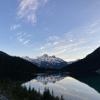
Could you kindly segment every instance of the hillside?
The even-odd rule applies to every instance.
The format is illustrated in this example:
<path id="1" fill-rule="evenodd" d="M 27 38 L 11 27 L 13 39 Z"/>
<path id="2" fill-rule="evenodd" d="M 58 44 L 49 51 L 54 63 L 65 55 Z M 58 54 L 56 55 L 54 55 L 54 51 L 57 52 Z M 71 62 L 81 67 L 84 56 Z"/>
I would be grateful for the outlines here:
<path id="1" fill-rule="evenodd" d="M 83 59 L 77 61 L 71 64 L 64 68 L 63 67 L 63 71 L 65 71 L 69 72 L 73 74 L 87 74 L 91 72 L 96 72 L 99 68 L 100 70 L 100 47 L 98 48 L 90 54 L 88 55 Z"/>
<path id="2" fill-rule="evenodd" d="M 32 77 L 37 70 L 37 66 L 33 64 L 32 63 L 25 60 L 19 57 L 11 56 L 1 51 L 0 52 L 0 78 L 6 78 L 10 79 L 8 78 L 19 79 L 26 79 Z"/>

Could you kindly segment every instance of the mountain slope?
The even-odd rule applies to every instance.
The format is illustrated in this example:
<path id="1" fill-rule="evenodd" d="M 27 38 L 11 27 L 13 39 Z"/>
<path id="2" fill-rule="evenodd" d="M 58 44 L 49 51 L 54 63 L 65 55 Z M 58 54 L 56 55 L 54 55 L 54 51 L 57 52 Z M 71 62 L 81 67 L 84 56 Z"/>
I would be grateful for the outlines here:
<path id="1" fill-rule="evenodd" d="M 100 69 L 100 47 L 95 50 L 95 51 L 88 55 L 83 59 L 77 61 L 71 64 L 64 68 L 63 67 L 63 71 L 65 71 L 69 72 L 73 74 L 89 74 L 87 73 L 98 71 L 96 70 Z"/>
<path id="2" fill-rule="evenodd" d="M 25 79 L 30 77 L 36 72 L 37 68 L 38 67 L 33 64 L 19 57 L 17 57 L 11 56 L 1 51 L 0 52 L 0 78 L 8 78 L 21 79 L 21 78 Z"/>
<path id="3" fill-rule="evenodd" d="M 27 57 L 25 57 L 23 58 L 33 63 L 34 64 L 35 64 L 41 68 L 46 68 L 46 69 L 50 68 L 55 69 L 59 69 L 64 67 L 67 66 L 67 62 L 57 57 L 53 56 L 49 56 L 46 54 L 44 54 L 44 55 L 37 58 L 38 59 L 34 59 Z"/>

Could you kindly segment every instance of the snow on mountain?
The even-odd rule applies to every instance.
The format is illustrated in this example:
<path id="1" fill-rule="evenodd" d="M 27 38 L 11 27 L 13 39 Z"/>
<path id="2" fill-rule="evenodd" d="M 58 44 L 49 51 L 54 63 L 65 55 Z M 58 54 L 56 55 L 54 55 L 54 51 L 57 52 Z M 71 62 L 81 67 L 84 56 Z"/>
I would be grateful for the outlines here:
<path id="1" fill-rule="evenodd" d="M 41 56 L 36 58 L 36 59 L 31 58 L 27 57 L 22 57 L 25 59 L 39 66 L 39 67 L 48 68 L 54 68 L 58 69 L 66 66 L 67 64 L 68 63 L 60 58 L 53 56 L 49 56 L 46 54 L 45 54 Z"/>

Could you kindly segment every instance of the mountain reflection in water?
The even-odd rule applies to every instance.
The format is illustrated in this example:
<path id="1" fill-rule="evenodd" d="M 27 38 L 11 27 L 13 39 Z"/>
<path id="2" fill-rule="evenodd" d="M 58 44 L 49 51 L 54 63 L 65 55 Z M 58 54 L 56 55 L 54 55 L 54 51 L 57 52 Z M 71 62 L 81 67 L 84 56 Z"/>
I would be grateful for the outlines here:
<path id="1" fill-rule="evenodd" d="M 46 88 L 50 90 L 51 94 L 53 90 L 53 92 L 55 96 L 59 96 L 59 97 L 63 95 L 64 99 L 67 100 L 100 100 L 100 94 L 95 90 L 96 88 L 94 89 L 91 87 L 90 86 L 98 84 L 98 85 L 100 84 L 96 82 L 99 82 L 94 80 L 95 78 L 92 80 L 92 77 L 89 81 L 89 77 L 87 81 L 87 77 L 86 79 L 85 81 L 85 78 L 82 78 L 82 80 L 81 79 L 81 77 L 78 81 L 77 79 L 67 76 L 67 77 L 63 75 L 40 75 L 38 76 L 34 79 L 30 81 L 23 84 L 22 85 L 22 86 L 26 86 L 28 90 L 28 88 L 34 88 L 35 90 L 41 92 L 39 93 L 43 93 Z M 91 84 L 89 87 L 89 83 L 92 83 L 93 82 L 96 84 Z M 85 82 L 86 81 L 86 83 L 88 84 L 82 83 L 83 82 Z M 92 82 L 89 82 L 90 80 Z M 83 81 L 82 82 L 79 82 L 81 81 Z"/>
<path id="2" fill-rule="evenodd" d="M 76 79 L 86 84 L 87 84 L 96 90 L 100 93 L 100 74 L 94 73 L 93 73 L 90 75 L 78 77 L 75 77 Z"/>

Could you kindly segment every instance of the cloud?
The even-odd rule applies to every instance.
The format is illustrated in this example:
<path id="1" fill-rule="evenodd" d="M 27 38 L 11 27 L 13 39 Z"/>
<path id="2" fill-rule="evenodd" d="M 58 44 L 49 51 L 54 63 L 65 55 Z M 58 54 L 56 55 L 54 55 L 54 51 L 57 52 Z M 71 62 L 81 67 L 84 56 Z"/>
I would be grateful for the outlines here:
<path id="1" fill-rule="evenodd" d="M 100 24 L 100 20 L 96 20 L 96 21 L 92 23 L 89 27 L 89 28 L 93 28 L 98 26 Z"/>
<path id="2" fill-rule="evenodd" d="M 11 26 L 10 29 L 12 31 L 13 31 L 21 27 L 21 25 L 19 24 L 15 24 Z"/>
<path id="3" fill-rule="evenodd" d="M 54 41 L 59 40 L 59 37 L 55 35 L 48 37 L 47 41 Z"/>
<path id="4" fill-rule="evenodd" d="M 88 26 L 87 25 L 88 30 L 87 28 L 87 33 L 91 35 L 94 34 L 98 33 L 99 31 L 100 33 L 100 26 L 99 28 L 100 24 L 100 20 L 98 20 L 96 21 Z"/>
<path id="5" fill-rule="evenodd" d="M 20 31 L 16 33 L 16 29 L 18 31 L 19 28 L 21 28 L 21 24 L 15 24 L 11 26 L 10 29 L 10 30 L 15 32 L 14 33 L 13 35 L 15 39 L 19 42 L 24 45 L 31 45 L 32 38 L 32 34 L 26 33 L 27 32 L 22 32 Z M 13 38 L 12 36 L 11 39 Z"/>
<path id="6" fill-rule="evenodd" d="M 22 32 L 20 32 L 16 34 L 16 37 L 18 41 L 24 45 L 29 45 L 31 41 L 31 34 L 26 33 Z"/>
<path id="7" fill-rule="evenodd" d="M 22 19 L 27 20 L 27 21 L 33 23 L 34 25 L 37 21 L 37 12 L 41 6 L 46 4 L 48 0 L 20 0 L 18 9 L 17 16 Z"/>
<path id="8" fill-rule="evenodd" d="M 77 29 L 71 30 L 70 32 L 62 33 L 62 35 L 61 36 L 57 35 L 54 35 L 50 36 L 46 39 L 45 40 L 44 44 L 41 44 L 40 51 L 43 53 L 47 53 L 51 55 L 55 55 L 61 57 L 65 59 L 65 58 L 68 59 L 66 58 L 70 59 L 68 58 L 73 59 L 79 59 L 84 57 L 94 49 L 98 47 L 100 42 L 100 39 L 97 34 L 100 34 L 100 22 L 99 20 L 94 22 L 93 22 L 85 26 L 82 26 Z"/>
<path id="9" fill-rule="evenodd" d="M 31 40 L 27 40 L 23 42 L 24 45 L 28 44 L 30 41 Z"/>
<path id="10" fill-rule="evenodd" d="M 67 36 L 66 38 L 64 34 L 62 37 L 60 36 L 61 37 L 57 36 L 52 36 L 48 37 L 48 40 L 47 38 L 45 44 L 40 47 L 40 49 L 42 52 L 43 53 L 44 52 L 45 54 L 45 52 L 51 55 L 57 55 L 58 56 L 65 53 L 66 52 L 70 51 L 74 51 L 78 49 L 76 48 L 78 48 L 82 45 L 86 44 L 88 41 L 85 40 L 81 38 L 82 39 L 78 39 L 76 40 L 78 41 L 74 40 L 74 37 L 70 39 L 69 37 L 69 40 Z"/>

